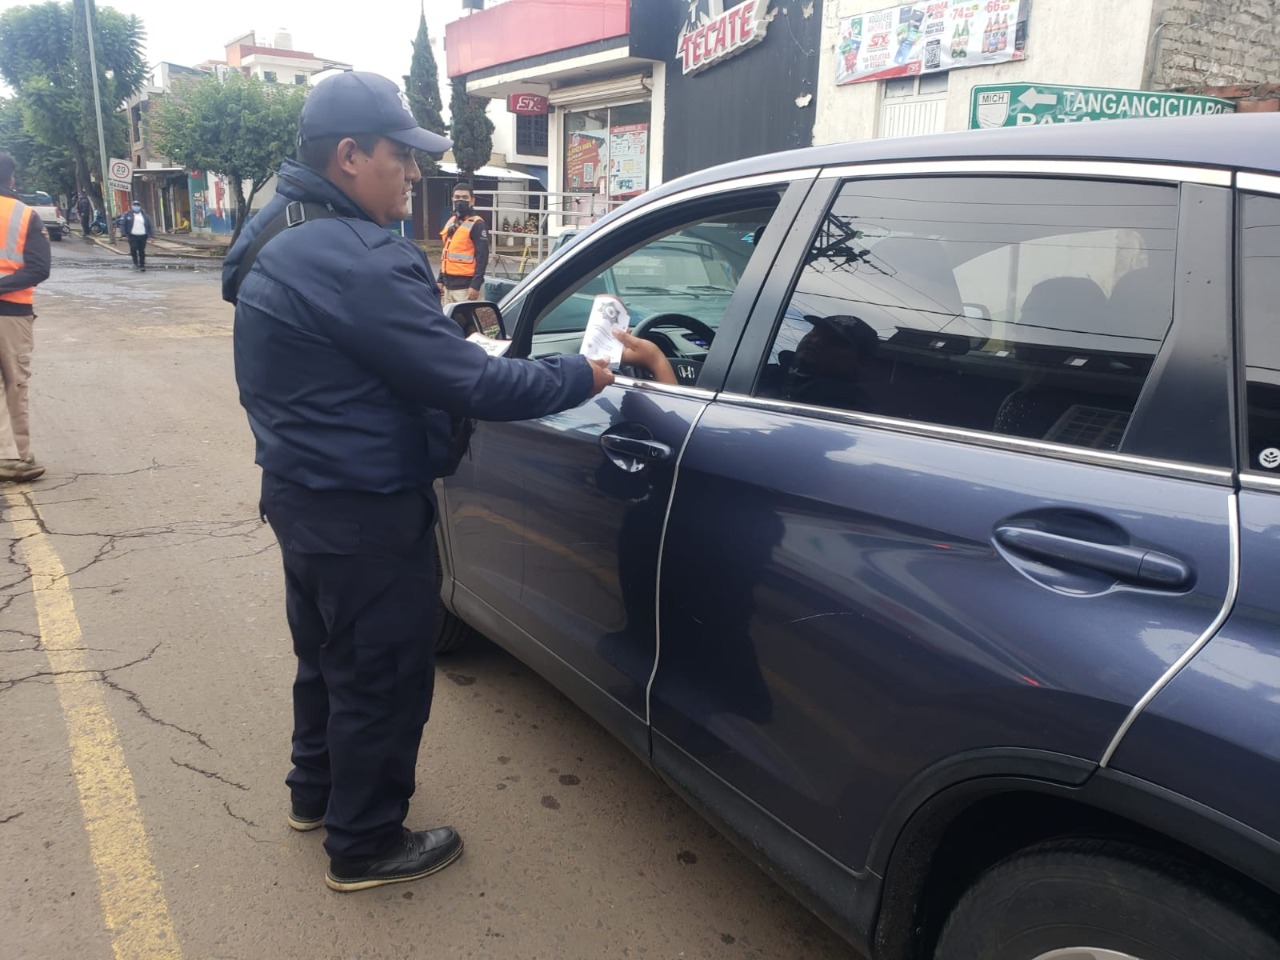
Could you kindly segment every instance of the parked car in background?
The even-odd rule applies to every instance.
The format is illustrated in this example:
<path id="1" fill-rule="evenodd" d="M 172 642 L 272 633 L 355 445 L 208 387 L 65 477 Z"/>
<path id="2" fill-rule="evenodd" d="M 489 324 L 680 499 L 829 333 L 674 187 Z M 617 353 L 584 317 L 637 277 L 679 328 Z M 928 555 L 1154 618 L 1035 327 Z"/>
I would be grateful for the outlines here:
<path id="1" fill-rule="evenodd" d="M 40 217 L 52 241 L 60 241 L 70 234 L 70 225 L 57 203 L 51 195 L 43 191 L 36 191 L 28 194 L 17 193 L 18 199 L 32 208 Z"/>
<path id="2" fill-rule="evenodd" d="M 633 370 L 581 407 L 528 423 L 480 423 L 459 471 L 440 483 L 441 647 L 476 629 L 521 658 L 581 705 L 872 960 L 1276 960 L 1280 949 L 1280 309 L 1280 116 L 1248 115 L 1010 129 L 828 146 L 736 162 L 657 187 L 581 233 L 495 304 L 458 304 L 455 319 L 501 323 L 517 358 L 577 352 L 592 297 L 609 292 L 625 301 L 636 334 L 660 344 L 680 383 L 659 385 Z"/>

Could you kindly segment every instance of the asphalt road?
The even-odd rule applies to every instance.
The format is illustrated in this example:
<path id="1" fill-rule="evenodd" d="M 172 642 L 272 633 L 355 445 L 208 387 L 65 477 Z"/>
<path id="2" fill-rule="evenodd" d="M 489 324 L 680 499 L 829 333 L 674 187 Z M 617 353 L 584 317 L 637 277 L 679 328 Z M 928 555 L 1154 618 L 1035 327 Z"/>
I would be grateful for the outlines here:
<path id="1" fill-rule="evenodd" d="M 848 958 L 842 943 L 680 801 L 639 761 L 523 665 L 485 643 L 441 662 L 408 825 L 454 824 L 468 843 L 462 861 L 431 879 L 354 894 L 326 890 L 320 832 L 296 834 L 285 826 L 292 662 L 283 613 L 278 550 L 258 515 L 251 438 L 235 396 L 231 365 L 231 310 L 218 297 L 218 274 L 208 265 L 154 257 L 146 274 L 132 273 L 126 257 L 72 240 L 54 246 L 54 275 L 39 291 L 32 399 L 35 453 L 49 469 L 40 482 L 0 487 L 0 913 L 0 960 L 263 960 L 427 957 L 532 960 L 619 958 Z"/>

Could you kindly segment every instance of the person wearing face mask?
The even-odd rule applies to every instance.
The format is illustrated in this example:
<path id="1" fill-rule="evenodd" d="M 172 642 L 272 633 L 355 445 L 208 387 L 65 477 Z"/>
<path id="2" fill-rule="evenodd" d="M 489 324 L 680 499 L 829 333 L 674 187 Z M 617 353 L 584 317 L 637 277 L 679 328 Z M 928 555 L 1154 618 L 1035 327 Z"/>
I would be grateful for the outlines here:
<path id="1" fill-rule="evenodd" d="M 457 183 L 452 192 L 453 214 L 442 231 L 443 250 L 439 286 L 443 302 L 447 304 L 480 299 L 489 255 L 489 234 L 487 224 L 473 211 L 474 193 L 469 183 Z"/>
<path id="2" fill-rule="evenodd" d="M 145 273 L 146 251 L 147 240 L 153 235 L 152 219 L 143 211 L 140 202 L 134 200 L 130 209 L 124 216 L 122 223 L 122 232 L 127 236 L 134 269 Z"/>

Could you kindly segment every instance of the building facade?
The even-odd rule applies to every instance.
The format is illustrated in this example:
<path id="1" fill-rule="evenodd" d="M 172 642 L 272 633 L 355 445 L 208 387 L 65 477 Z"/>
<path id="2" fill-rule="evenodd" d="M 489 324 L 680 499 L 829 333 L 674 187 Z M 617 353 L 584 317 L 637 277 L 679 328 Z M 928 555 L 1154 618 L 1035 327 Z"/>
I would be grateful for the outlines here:
<path id="1" fill-rule="evenodd" d="M 1085 4 L 1056 0 L 938 0 L 894 5 L 881 0 L 828 0 L 824 6 L 815 143 L 959 130 L 994 123 L 1059 122 L 1235 109 L 1234 105 L 1187 98 L 1125 96 L 1140 91 L 1199 93 L 1236 100 L 1250 99 L 1278 77 L 1275 4 L 1261 0 L 1134 0 L 1105 4 Z M 985 91 L 985 123 L 978 120 L 977 107 Z"/>
<path id="2" fill-rule="evenodd" d="M 508 0 L 446 26 L 447 75 L 465 78 L 468 92 L 513 108 L 495 119 L 511 128 L 501 134 L 512 146 L 506 159 L 537 173 L 549 192 L 564 196 L 566 226 L 590 218 L 661 182 L 702 167 L 744 156 L 806 145 L 812 140 L 821 0 L 798 5 L 771 0 Z"/>

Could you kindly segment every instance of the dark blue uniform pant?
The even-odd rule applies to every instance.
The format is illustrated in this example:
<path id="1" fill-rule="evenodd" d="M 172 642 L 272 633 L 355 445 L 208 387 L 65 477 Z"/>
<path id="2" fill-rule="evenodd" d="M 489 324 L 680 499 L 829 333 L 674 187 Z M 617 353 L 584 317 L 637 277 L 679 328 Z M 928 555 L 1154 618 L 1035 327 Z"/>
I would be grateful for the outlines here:
<path id="1" fill-rule="evenodd" d="M 294 685 L 293 768 L 286 779 L 295 803 L 304 810 L 325 810 L 326 852 L 337 859 L 366 859 L 383 853 L 398 838 L 415 786 L 415 769 L 422 731 L 429 714 L 434 682 L 433 621 L 437 592 L 433 531 L 435 512 L 429 492 L 413 491 L 387 495 L 338 491 L 312 491 L 263 472 L 261 508 L 280 544 L 285 570 L 287 616 L 299 665 Z"/>

